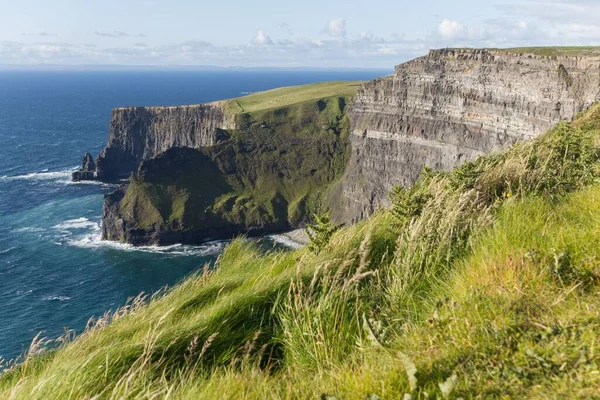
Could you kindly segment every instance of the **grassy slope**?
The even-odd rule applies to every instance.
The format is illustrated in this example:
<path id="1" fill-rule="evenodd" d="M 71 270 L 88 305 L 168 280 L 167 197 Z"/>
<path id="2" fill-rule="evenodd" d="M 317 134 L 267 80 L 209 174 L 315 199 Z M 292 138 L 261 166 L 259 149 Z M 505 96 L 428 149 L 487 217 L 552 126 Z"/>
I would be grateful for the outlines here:
<path id="1" fill-rule="evenodd" d="M 30 357 L 0 378 L 0 397 L 20 399 L 117 398 L 163 398 L 186 399 L 209 398 L 317 398 L 326 394 L 340 399 L 401 398 L 408 392 L 415 398 L 457 397 L 470 398 L 591 398 L 600 396 L 599 352 L 600 322 L 599 270 L 600 234 L 600 170 L 600 107 L 596 107 L 571 124 L 563 124 L 535 142 L 519 145 L 507 153 L 484 158 L 449 173 L 425 173 L 415 187 L 394 192 L 394 208 L 339 232 L 318 256 L 304 250 L 263 256 L 249 243 L 238 239 L 226 249 L 215 272 L 193 276 L 162 297 L 118 314 L 107 327 L 104 318 L 93 328 L 56 352 Z"/>
<path id="2" fill-rule="evenodd" d="M 195 156 L 188 153 L 186 168 L 154 168 L 159 171 L 153 178 L 142 181 L 134 180 L 122 203 L 122 215 L 133 215 L 138 226 L 147 229 L 156 224 L 161 226 L 182 225 L 189 229 L 219 229 L 225 225 L 243 230 L 248 227 L 263 227 L 267 229 L 286 229 L 290 226 L 296 226 L 327 205 L 327 188 L 342 174 L 345 163 L 348 126 L 344 110 L 347 103 L 358 87 L 359 82 L 328 82 L 273 90 L 231 100 L 227 106 L 230 110 L 237 108 L 236 124 L 240 129 L 229 130 L 230 140 L 214 147 L 202 149 Z M 151 160 L 143 168 L 148 167 L 163 162 Z"/>
<path id="3" fill-rule="evenodd" d="M 236 113 L 250 113 L 286 107 L 291 105 L 324 99 L 334 96 L 351 97 L 355 94 L 359 86 L 365 82 L 359 81 L 350 82 L 346 81 L 340 81 L 338 82 L 325 82 L 313 84 L 279 88 L 253 94 L 228 101 L 227 104 L 230 110 Z"/>
<path id="4" fill-rule="evenodd" d="M 600 46 L 555 46 L 553 47 L 532 47 L 510 48 L 501 48 L 503 49 L 494 48 L 488 50 L 511 52 L 515 52 L 545 56 L 576 56 L 593 55 L 597 56 L 600 55 Z"/>

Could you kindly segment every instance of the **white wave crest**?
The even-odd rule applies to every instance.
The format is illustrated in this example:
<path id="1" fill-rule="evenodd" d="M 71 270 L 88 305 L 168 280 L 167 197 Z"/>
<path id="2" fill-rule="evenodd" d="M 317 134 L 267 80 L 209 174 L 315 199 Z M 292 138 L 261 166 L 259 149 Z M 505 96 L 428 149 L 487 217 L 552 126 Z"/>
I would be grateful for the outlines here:
<path id="1" fill-rule="evenodd" d="M 227 243 L 222 241 L 209 242 L 201 245 L 194 246 L 177 244 L 169 246 L 134 246 L 130 244 L 108 241 L 102 241 L 100 235 L 85 235 L 85 236 L 69 240 L 66 244 L 77 247 L 93 249 L 111 249 L 132 252 L 140 252 L 178 256 L 202 256 L 215 255 L 221 252 Z"/>
<path id="2" fill-rule="evenodd" d="M 119 185 L 118 184 L 112 183 L 108 183 L 100 181 L 95 180 L 91 180 L 73 181 L 69 179 L 69 180 L 65 182 L 68 185 L 93 185 L 100 186 L 104 188 L 115 188 Z"/>
<path id="3" fill-rule="evenodd" d="M 71 178 L 72 173 L 78 169 L 78 167 L 74 167 L 68 170 L 56 171 L 48 171 L 48 169 L 43 170 L 39 172 L 35 172 L 21 175 L 7 176 L 7 175 L 0 177 L 0 180 L 10 181 L 21 180 L 58 180 L 67 178 Z"/>
<path id="4" fill-rule="evenodd" d="M 67 234 L 62 237 L 62 240 L 55 244 L 60 245 L 65 244 L 71 246 L 95 250 L 110 249 L 131 252 L 140 252 L 169 255 L 174 256 L 206 256 L 219 254 L 224 248 L 228 241 L 217 241 L 209 242 L 196 246 L 177 244 L 169 246 L 134 246 L 130 244 L 101 240 L 101 227 L 99 223 L 91 221 L 86 218 L 77 218 L 79 219 L 70 220 L 55 226 L 55 228 Z M 86 229 L 89 231 L 82 235 L 75 235 L 70 232 L 71 229 Z"/>
<path id="5" fill-rule="evenodd" d="M 53 228 L 64 231 L 74 229 L 91 229 L 94 231 L 99 231 L 100 227 L 99 223 L 90 220 L 84 217 L 68 220 L 54 226 Z"/>
<path id="6" fill-rule="evenodd" d="M 15 233 L 30 232 L 42 232 L 46 229 L 39 227 L 23 227 L 21 228 L 17 228 L 12 230 L 11 232 Z"/>
<path id="7" fill-rule="evenodd" d="M 59 296 L 54 295 L 50 296 L 46 296 L 42 297 L 42 300 L 45 301 L 67 301 L 71 299 L 71 297 L 67 296 Z"/>
<path id="8" fill-rule="evenodd" d="M 0 255 L 2 254 L 6 254 L 11 252 L 13 250 L 17 248 L 15 247 L 11 247 L 5 250 L 0 250 Z"/>

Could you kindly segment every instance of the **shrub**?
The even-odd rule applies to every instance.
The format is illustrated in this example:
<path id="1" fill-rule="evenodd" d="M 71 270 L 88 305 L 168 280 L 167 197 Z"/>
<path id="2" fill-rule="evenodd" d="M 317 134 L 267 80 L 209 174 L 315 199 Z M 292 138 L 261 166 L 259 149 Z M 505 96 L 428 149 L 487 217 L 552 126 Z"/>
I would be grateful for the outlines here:
<path id="1" fill-rule="evenodd" d="M 308 236 L 310 242 L 308 247 L 310 251 L 318 254 L 329 242 L 334 233 L 338 231 L 343 225 L 337 225 L 333 224 L 328 214 L 327 213 L 322 215 L 314 215 L 315 223 L 308 226 L 305 230 Z"/>

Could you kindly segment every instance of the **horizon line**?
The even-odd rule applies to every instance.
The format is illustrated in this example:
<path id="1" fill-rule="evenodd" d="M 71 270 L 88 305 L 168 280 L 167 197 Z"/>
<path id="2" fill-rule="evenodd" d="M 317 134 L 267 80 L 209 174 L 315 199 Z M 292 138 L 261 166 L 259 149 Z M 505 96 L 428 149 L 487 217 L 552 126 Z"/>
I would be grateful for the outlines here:
<path id="1" fill-rule="evenodd" d="M 96 70 L 113 71 L 210 71 L 237 70 L 274 71 L 272 70 L 291 71 L 297 70 L 310 71 L 388 71 L 393 72 L 394 67 L 387 68 L 379 67 L 323 67 L 301 66 L 294 67 L 278 66 L 229 66 L 207 65 L 142 65 L 106 64 L 83 64 L 79 65 L 59 64 L 0 64 L 0 72 L 11 71 L 92 71 Z"/>

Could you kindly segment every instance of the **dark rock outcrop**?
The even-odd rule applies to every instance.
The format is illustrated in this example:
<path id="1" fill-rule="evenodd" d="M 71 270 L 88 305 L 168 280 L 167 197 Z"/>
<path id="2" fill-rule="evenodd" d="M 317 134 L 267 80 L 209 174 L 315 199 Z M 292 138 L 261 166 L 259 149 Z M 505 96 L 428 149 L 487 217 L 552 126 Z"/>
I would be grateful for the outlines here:
<path id="1" fill-rule="evenodd" d="M 102 238 L 120 242 L 129 242 L 128 238 L 130 235 L 128 233 L 127 224 L 120 216 L 120 202 L 124 196 L 128 185 L 120 185 L 116 190 L 104 196 L 102 226 Z"/>
<path id="2" fill-rule="evenodd" d="M 332 211 L 338 221 L 356 221 L 369 215 L 386 202 L 389 191 L 396 185 L 409 185 L 415 182 L 423 168 L 427 166 L 437 170 L 449 170 L 462 162 L 522 140 L 531 139 L 542 133 L 561 120 L 569 120 L 600 98 L 600 56 L 566 57 L 548 57 L 501 51 L 447 49 L 431 51 L 428 55 L 397 66 L 394 75 L 367 83 L 358 92 L 350 106 L 352 155 L 343 178 L 339 204 Z"/>
<path id="3" fill-rule="evenodd" d="M 107 144 L 90 168 L 89 159 L 85 158 L 81 169 L 73 174 L 73 180 L 91 180 L 95 179 L 109 181 L 128 177 L 131 173 L 136 171 L 142 161 L 147 160 L 172 147 L 182 147 L 199 148 L 216 144 L 225 139 L 226 135 L 223 129 L 228 127 L 223 108 L 219 102 L 209 104 L 172 107 L 136 107 L 116 108 L 112 113 Z"/>
<path id="4" fill-rule="evenodd" d="M 82 163 L 82 168 L 78 171 L 74 172 L 72 175 L 72 180 L 75 181 L 88 180 L 92 180 L 96 179 L 96 166 L 92 156 L 90 153 L 86 153 L 83 158 Z"/>

